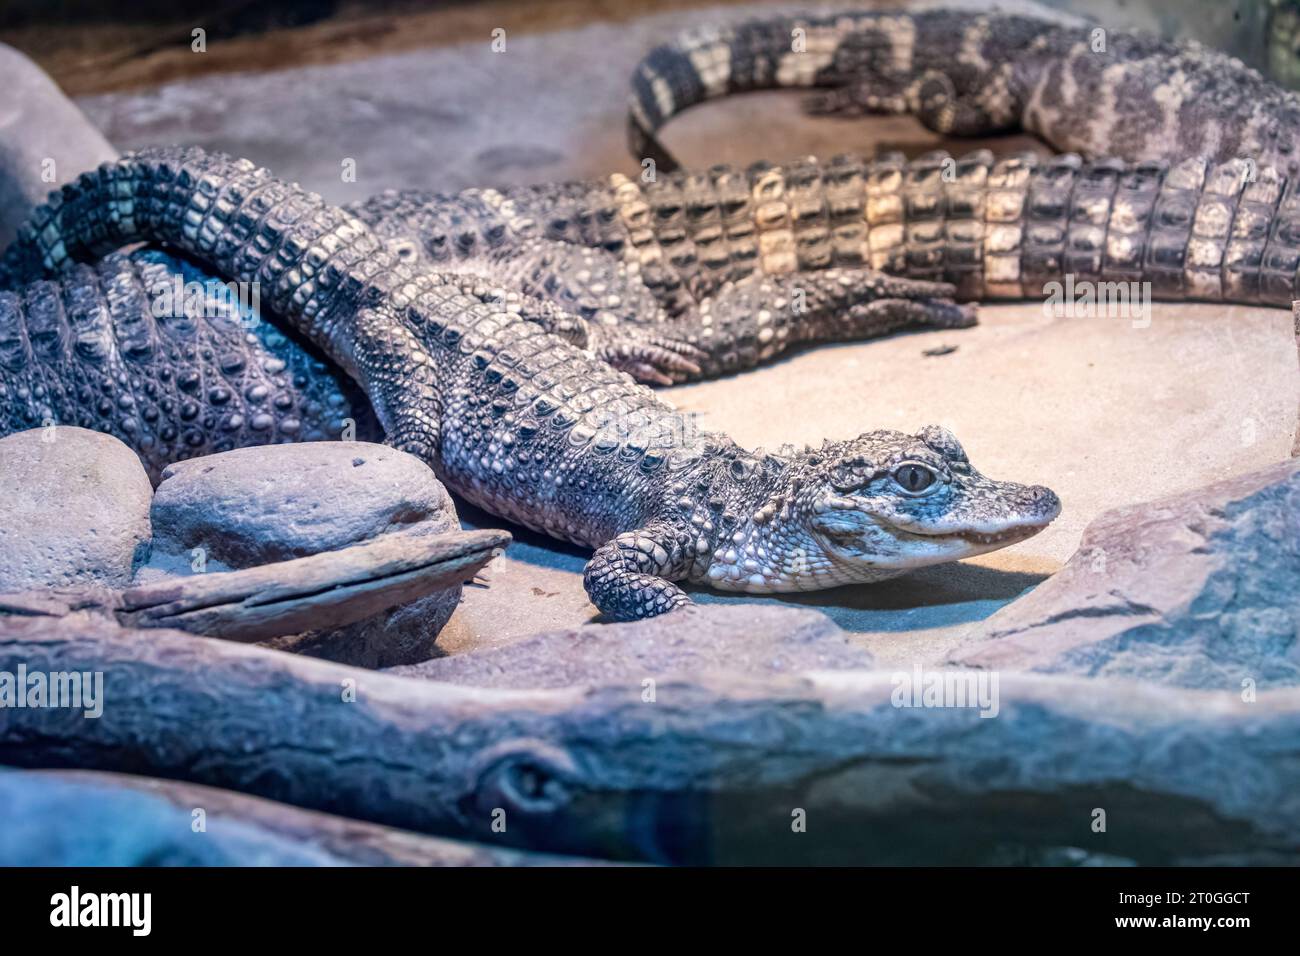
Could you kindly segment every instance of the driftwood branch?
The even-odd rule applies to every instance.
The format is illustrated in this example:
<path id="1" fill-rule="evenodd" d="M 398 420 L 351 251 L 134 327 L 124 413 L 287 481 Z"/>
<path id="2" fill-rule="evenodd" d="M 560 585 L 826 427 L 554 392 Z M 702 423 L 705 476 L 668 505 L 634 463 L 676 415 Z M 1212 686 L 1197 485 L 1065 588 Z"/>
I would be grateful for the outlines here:
<path id="1" fill-rule="evenodd" d="M 510 535 L 505 531 L 479 530 L 430 534 L 419 532 L 392 533 L 347 548 L 240 570 L 207 573 L 134 587 L 121 592 L 97 589 L 74 592 L 34 592 L 0 596 L 0 615 L 61 616 L 78 611 L 96 610 L 114 617 L 125 626 L 143 628 L 174 628 L 197 634 L 250 642 L 327 627 L 338 628 L 432 593 L 459 586 L 509 544 Z"/>
<path id="2" fill-rule="evenodd" d="M 103 716 L 86 719 L 80 709 L 27 707 L 0 712 L 0 762 L 30 766 L 103 768 L 196 781 L 388 825 L 489 843 L 599 857 L 698 862 L 966 863 L 1051 860 L 1061 852 L 1155 863 L 1279 860 L 1300 849 L 1300 764 L 1288 757 L 1300 735 L 1300 688 L 1266 691 L 1252 704 L 1231 693 L 1185 691 L 1108 679 L 1002 673 L 994 718 L 968 708 L 895 707 L 893 675 L 872 671 L 819 672 L 792 679 L 661 678 L 649 700 L 644 682 L 540 691 L 475 689 L 391 676 L 172 631 L 123 629 L 99 616 L 76 614 L 62 618 L 30 617 L 0 621 L 0 671 L 103 671 Z M 1097 810 L 1105 811 L 1105 832 L 1096 830 Z"/>

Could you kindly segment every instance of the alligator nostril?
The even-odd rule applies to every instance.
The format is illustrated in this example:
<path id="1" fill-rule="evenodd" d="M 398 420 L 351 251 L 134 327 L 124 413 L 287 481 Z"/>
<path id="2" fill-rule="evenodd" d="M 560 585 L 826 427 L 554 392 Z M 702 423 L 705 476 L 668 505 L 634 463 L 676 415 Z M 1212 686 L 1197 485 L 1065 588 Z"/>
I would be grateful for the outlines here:
<path id="1" fill-rule="evenodd" d="M 1051 489 L 1044 486 L 1032 486 L 1028 489 L 1030 499 L 1033 504 L 1042 506 L 1045 509 L 1055 509 L 1060 507 L 1060 502 L 1058 496 Z"/>

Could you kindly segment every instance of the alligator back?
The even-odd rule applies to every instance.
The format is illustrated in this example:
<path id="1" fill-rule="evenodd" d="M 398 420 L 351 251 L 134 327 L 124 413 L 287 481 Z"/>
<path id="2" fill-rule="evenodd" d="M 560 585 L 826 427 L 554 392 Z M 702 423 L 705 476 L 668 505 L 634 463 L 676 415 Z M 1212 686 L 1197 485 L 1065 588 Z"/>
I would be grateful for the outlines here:
<path id="1" fill-rule="evenodd" d="M 0 435 L 35 427 L 74 425 L 114 434 L 137 451 L 154 481 L 170 462 L 248 445 L 355 437 L 375 441 L 382 435 L 363 395 L 349 379 L 300 338 L 263 319 L 253 301 L 245 300 L 186 260 L 154 249 L 112 254 L 92 265 L 77 265 L 58 279 L 34 281 L 15 291 L 0 292 Z"/>

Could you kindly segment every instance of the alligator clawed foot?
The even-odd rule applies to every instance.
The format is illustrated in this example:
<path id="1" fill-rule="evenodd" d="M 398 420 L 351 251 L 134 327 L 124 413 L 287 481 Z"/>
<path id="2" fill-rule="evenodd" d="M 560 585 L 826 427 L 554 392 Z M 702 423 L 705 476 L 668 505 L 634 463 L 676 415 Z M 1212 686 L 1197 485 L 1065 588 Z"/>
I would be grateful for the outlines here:
<path id="1" fill-rule="evenodd" d="M 702 374 L 702 362 L 707 358 L 706 353 L 689 343 L 664 334 L 638 329 L 611 329 L 600 327 L 592 331 L 590 345 L 592 351 L 597 357 L 646 384 L 665 385 L 677 384 Z"/>
<path id="2" fill-rule="evenodd" d="M 903 325 L 923 325 L 941 328 L 962 328 L 977 325 L 977 311 L 973 304 L 955 302 L 956 287 L 948 283 L 905 278 L 876 273 L 872 276 L 871 287 L 876 297 L 857 306 L 862 318 L 874 323 L 883 318 L 891 318 Z"/>

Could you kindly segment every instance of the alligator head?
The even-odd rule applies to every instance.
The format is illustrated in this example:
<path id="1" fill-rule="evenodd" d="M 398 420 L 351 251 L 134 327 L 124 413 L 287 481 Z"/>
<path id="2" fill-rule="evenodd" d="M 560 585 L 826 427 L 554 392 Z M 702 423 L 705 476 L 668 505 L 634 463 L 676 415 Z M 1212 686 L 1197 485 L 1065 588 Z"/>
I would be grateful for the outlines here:
<path id="1" fill-rule="evenodd" d="M 989 479 L 973 468 L 958 440 L 946 429 L 929 425 L 914 436 L 894 431 L 878 431 L 790 456 L 769 491 L 767 487 L 729 543 L 715 553 L 706 575 L 709 583 L 722 589 L 764 592 L 806 590 L 881 580 L 919 567 L 963 559 L 1017 543 L 1043 530 L 1061 511 L 1058 496 L 1048 488 Z"/>

